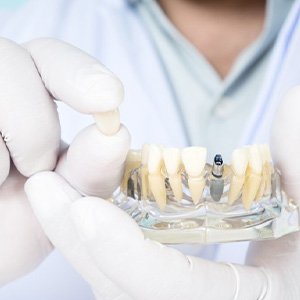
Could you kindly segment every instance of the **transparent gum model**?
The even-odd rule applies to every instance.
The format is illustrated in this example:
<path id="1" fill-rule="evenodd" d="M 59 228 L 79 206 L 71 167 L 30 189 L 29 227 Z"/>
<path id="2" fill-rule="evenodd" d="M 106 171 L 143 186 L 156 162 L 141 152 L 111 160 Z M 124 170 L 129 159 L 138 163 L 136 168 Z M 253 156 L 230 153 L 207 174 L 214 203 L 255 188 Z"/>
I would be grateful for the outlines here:
<path id="1" fill-rule="evenodd" d="M 155 145 L 145 145 L 141 151 L 131 151 L 128 157 L 121 187 L 114 193 L 113 202 L 128 213 L 139 225 L 143 231 L 145 236 L 163 243 L 175 244 L 180 243 L 199 243 L 204 244 L 226 242 L 274 239 L 299 230 L 299 210 L 297 204 L 281 189 L 280 178 L 280 172 L 273 166 L 268 145 L 254 145 L 237 149 L 233 152 L 231 164 L 224 164 L 221 155 L 216 155 L 212 164 L 206 163 L 206 149 L 202 147 L 190 147 L 182 150 L 175 148 L 165 148 Z"/>

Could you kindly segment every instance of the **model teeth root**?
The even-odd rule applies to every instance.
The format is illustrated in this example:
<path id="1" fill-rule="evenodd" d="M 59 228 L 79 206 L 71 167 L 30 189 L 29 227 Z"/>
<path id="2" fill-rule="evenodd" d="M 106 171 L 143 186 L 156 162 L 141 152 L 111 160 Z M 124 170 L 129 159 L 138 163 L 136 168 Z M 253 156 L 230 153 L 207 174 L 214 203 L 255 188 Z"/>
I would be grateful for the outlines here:
<path id="1" fill-rule="evenodd" d="M 231 180 L 228 198 L 229 204 L 233 204 L 239 197 L 242 191 L 243 186 L 245 181 L 245 174 L 248 164 L 248 150 L 245 148 L 239 148 L 235 150 L 232 152 L 231 166 L 233 173 L 233 175 Z"/>
<path id="2" fill-rule="evenodd" d="M 246 177 L 242 195 L 242 201 L 244 206 L 246 210 L 249 210 L 253 202 L 254 201 L 259 190 L 262 178 L 262 159 L 261 154 L 257 145 L 252 146 L 248 147 L 249 158 L 249 162 L 246 173 Z"/>
<path id="3" fill-rule="evenodd" d="M 162 173 L 163 162 L 163 158 L 162 151 L 160 147 L 156 145 L 150 145 L 149 147 L 148 158 L 148 168 L 149 176 L 148 174 L 149 189 L 151 192 L 157 204 L 161 210 L 164 210 L 166 206 L 167 197 L 166 196 L 165 179 Z"/>
<path id="4" fill-rule="evenodd" d="M 205 185 L 205 177 L 204 179 L 205 174 L 204 170 L 206 162 L 207 154 L 207 149 L 202 147 L 189 147 L 182 150 L 182 161 L 186 172 L 188 176 L 188 184 L 192 199 L 195 204 L 199 202 L 202 196 Z"/>
<path id="5" fill-rule="evenodd" d="M 174 195 L 175 200 L 180 201 L 182 200 L 183 193 L 181 177 L 181 153 L 179 149 L 177 148 L 165 148 L 163 151 L 163 157 L 166 170 L 166 171 L 168 175 L 170 185 Z"/>

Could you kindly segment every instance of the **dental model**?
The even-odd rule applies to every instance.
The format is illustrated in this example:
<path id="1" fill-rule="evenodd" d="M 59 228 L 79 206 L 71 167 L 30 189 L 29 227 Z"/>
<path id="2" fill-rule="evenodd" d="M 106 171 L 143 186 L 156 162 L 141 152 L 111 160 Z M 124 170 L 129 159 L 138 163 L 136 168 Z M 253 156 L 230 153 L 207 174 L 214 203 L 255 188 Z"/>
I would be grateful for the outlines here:
<path id="1" fill-rule="evenodd" d="M 222 199 L 222 204 L 224 201 L 224 186 L 228 185 L 228 193 L 226 202 L 232 206 L 238 199 L 243 205 L 245 210 L 249 210 L 254 203 L 271 194 L 271 178 L 274 171 L 272 167 L 270 150 L 267 145 L 256 145 L 235 149 L 232 154 L 231 165 L 224 165 L 221 154 L 216 155 L 212 166 L 206 164 L 207 154 L 206 148 L 202 147 L 189 147 L 182 150 L 175 148 L 166 148 L 156 145 L 144 145 L 141 151 L 131 151 L 128 156 L 127 161 L 122 188 L 125 192 L 127 187 L 128 192 L 132 197 L 136 197 L 133 191 L 138 189 L 138 198 L 147 199 L 151 195 L 161 210 L 165 209 L 169 199 L 171 197 L 179 203 L 185 198 L 184 189 L 184 180 L 187 180 L 187 187 L 194 206 L 203 201 L 203 190 L 208 183 L 210 196 L 213 201 L 218 202 Z M 135 168 L 139 168 L 139 180 L 131 178 L 130 173 Z M 172 193 L 168 193 L 168 186 Z M 225 168 L 230 171 L 224 172 Z"/>
<path id="2" fill-rule="evenodd" d="M 280 172 L 273 166 L 270 151 L 267 145 L 253 145 L 235 149 L 232 154 L 230 165 L 224 163 L 221 154 L 215 155 L 212 164 L 206 162 L 207 158 L 207 149 L 202 147 L 172 148 L 152 144 L 143 146 L 142 150 L 134 150 L 129 152 L 121 187 L 112 198 L 114 203 L 124 210 L 140 225 L 146 236 L 165 243 L 203 243 L 271 239 L 299 230 L 299 207 L 281 190 L 280 179 Z"/>

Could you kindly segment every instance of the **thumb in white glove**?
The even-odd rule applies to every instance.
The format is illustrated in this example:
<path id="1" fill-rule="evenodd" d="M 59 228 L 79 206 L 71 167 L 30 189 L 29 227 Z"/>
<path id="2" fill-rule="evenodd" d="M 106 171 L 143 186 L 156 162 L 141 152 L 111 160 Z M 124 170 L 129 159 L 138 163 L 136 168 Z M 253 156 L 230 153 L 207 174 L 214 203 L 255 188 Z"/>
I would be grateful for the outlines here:
<path id="1" fill-rule="evenodd" d="M 76 228 L 73 225 L 71 213 L 71 208 L 73 201 L 81 198 L 81 195 L 63 178 L 53 172 L 43 172 L 36 175 L 29 179 L 27 186 L 28 193 L 32 198 L 33 209 L 39 220 L 45 232 L 49 238 L 67 258 L 84 278 L 91 284 L 97 298 L 102 299 L 115 299 L 120 296 L 120 299 L 131 299 L 100 271 L 94 263 L 89 254 L 85 249 L 85 245 L 80 242 Z M 121 127 L 118 133 L 112 136 L 102 135 L 94 125 L 82 131 L 75 139 L 68 150 L 62 157 L 58 165 L 58 172 L 64 175 L 72 185 L 84 192 L 96 193 L 108 198 L 120 183 L 124 164 L 129 146 L 129 135 L 125 127 Z M 97 177 L 101 183 L 100 187 L 96 182 Z M 55 201 L 49 203 L 50 198 Z"/>
<path id="2" fill-rule="evenodd" d="M 295 300 L 300 299 L 300 233 L 297 232 L 276 240 L 252 243 L 250 245 L 247 261 L 253 265 L 258 265 L 264 268 L 270 279 L 271 285 L 268 299 L 280 299 Z M 294 88 L 288 93 L 279 106 L 273 123 L 271 143 L 272 156 L 276 166 L 278 167 L 282 174 L 282 179 L 283 187 L 289 197 L 292 197 L 299 205 L 300 193 L 300 163 L 299 159 L 300 145 L 300 86 Z"/>
<path id="3" fill-rule="evenodd" d="M 184 255 L 174 249 L 166 247 L 156 242 L 144 238 L 142 233 L 136 223 L 125 213 L 107 201 L 99 198 L 82 198 L 65 180 L 55 173 L 43 172 L 32 177 L 27 181 L 25 189 L 35 212 L 43 228 L 55 246 L 59 249 L 78 271 L 90 284 L 98 299 L 156 299 L 160 300 L 171 299 L 220 299 L 220 293 L 223 300 L 234 299 L 235 295 L 244 300 L 257 299 L 265 293 L 266 277 L 259 269 L 245 266 L 235 266 L 239 274 L 239 281 L 238 291 L 235 274 L 230 266 L 207 261 L 199 258 Z"/>

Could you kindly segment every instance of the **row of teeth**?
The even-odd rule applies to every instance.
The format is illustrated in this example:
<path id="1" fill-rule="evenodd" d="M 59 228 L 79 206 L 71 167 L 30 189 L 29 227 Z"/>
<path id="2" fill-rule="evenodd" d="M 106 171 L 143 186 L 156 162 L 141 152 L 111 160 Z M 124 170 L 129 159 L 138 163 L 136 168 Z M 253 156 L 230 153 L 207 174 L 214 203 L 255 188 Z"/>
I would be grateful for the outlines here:
<path id="1" fill-rule="evenodd" d="M 166 172 L 175 200 L 181 201 L 183 194 L 182 179 L 181 175 L 184 170 L 188 178 L 188 185 L 193 203 L 197 204 L 201 199 L 206 182 L 205 172 L 205 168 L 207 156 L 207 150 L 203 147 L 189 147 L 181 150 L 177 148 L 166 148 L 156 145 L 144 145 L 141 152 L 131 152 L 127 161 L 127 169 L 124 179 L 125 183 L 129 176 L 129 170 L 141 166 L 140 170 L 142 186 L 141 188 L 142 198 L 147 198 L 151 193 L 162 211 L 166 207 L 167 199 L 167 193 L 165 183 L 165 174 Z M 270 151 L 268 145 L 254 145 L 236 149 L 232 154 L 231 166 L 232 174 L 228 196 L 228 203 L 232 204 L 242 195 L 241 199 L 245 209 L 249 210 L 254 200 L 258 200 L 264 195 L 271 193 L 271 182 L 272 168 Z"/>

